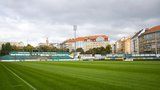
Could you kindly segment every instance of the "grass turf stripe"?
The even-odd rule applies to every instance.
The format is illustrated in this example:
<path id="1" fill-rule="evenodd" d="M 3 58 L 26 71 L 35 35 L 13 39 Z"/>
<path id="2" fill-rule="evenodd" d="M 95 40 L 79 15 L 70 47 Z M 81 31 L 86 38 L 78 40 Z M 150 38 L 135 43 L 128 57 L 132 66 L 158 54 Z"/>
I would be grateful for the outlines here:
<path id="1" fill-rule="evenodd" d="M 29 83 L 23 79 L 15 73 L 10 69 L 4 65 L 2 64 L 1 64 L 3 67 L 14 75 L 21 80 L 27 85 L 34 90 L 38 90 L 34 87 Z"/>

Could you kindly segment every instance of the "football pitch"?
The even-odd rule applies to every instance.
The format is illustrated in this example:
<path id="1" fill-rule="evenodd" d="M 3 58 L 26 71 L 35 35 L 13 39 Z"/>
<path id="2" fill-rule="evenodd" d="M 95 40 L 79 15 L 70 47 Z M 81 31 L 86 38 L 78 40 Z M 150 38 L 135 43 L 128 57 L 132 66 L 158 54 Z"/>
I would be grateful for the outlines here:
<path id="1" fill-rule="evenodd" d="M 0 90 L 160 90 L 160 61 L 136 61 L 132 62 L 114 61 L 82 61 L 78 62 L 79 61 L 75 62 L 0 62 Z"/>

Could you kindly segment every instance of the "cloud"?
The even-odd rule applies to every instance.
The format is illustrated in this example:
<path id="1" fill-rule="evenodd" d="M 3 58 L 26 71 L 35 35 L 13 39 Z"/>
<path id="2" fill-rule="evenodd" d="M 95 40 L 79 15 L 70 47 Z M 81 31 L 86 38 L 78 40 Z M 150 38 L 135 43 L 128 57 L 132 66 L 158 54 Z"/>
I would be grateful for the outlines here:
<path id="1" fill-rule="evenodd" d="M 143 28 L 151 27 L 160 24 L 160 18 L 159 14 L 160 12 L 159 7 L 160 1 L 158 0 L 120 0 L 63 0 L 1 0 L 0 3 L 0 41 L 19 41 L 28 42 L 35 45 L 40 42 L 45 42 L 45 37 L 49 37 L 50 42 L 61 42 L 69 38 L 73 38 L 73 25 L 78 25 L 78 30 L 77 32 L 78 36 L 90 35 L 95 34 L 105 34 L 110 37 L 110 41 L 114 41 L 124 36 L 132 35 L 133 33 L 138 31 Z"/>

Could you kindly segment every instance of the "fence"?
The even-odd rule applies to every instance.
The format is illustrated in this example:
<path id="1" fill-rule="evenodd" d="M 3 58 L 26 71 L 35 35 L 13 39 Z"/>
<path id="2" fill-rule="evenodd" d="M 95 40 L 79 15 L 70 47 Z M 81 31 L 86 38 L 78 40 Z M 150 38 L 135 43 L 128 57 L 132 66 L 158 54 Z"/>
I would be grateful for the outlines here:
<path id="1" fill-rule="evenodd" d="M 34 60 L 35 59 L 40 60 L 44 59 L 48 60 L 52 60 L 55 61 L 53 60 L 66 59 L 67 60 L 73 58 L 71 57 L 69 52 L 12 52 L 8 55 L 2 56 L 1 55 L 0 60 Z"/>
<path id="2" fill-rule="evenodd" d="M 72 59 L 73 61 L 73 55 L 72 55 L 68 52 L 12 52 L 8 55 L 0 57 L 0 60 L 23 60 L 21 61 L 28 60 L 44 60 L 42 59 L 56 61 L 61 61 L 63 60 L 68 61 Z M 137 59 L 135 60 L 148 59 L 159 59 L 160 61 L 160 54 L 112 54 L 102 55 L 98 54 L 94 55 L 90 54 L 81 54 L 79 55 L 81 60 L 102 60 L 106 59 L 111 60 L 124 60 L 124 59 L 128 60 Z"/>

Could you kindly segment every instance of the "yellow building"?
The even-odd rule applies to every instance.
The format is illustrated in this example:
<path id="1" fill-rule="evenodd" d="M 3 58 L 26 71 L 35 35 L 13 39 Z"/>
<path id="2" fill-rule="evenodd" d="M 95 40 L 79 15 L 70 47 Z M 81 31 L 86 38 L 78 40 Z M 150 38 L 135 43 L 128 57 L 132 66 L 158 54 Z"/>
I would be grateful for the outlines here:
<path id="1" fill-rule="evenodd" d="M 124 37 L 120 39 L 121 40 L 116 41 L 114 45 L 115 45 L 114 48 L 114 53 L 120 53 L 118 54 L 122 53 L 121 54 L 125 53 L 126 54 L 130 54 L 131 52 L 131 37 Z"/>
<path id="2" fill-rule="evenodd" d="M 131 37 L 127 37 L 129 38 L 126 38 L 124 42 L 125 44 L 125 53 L 127 54 L 131 54 Z"/>

